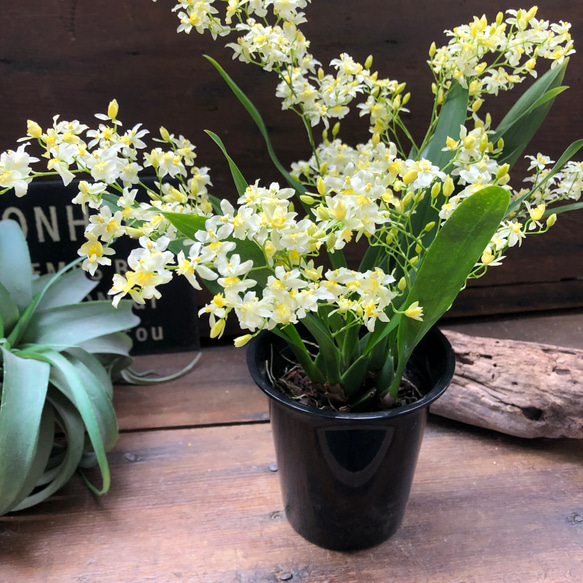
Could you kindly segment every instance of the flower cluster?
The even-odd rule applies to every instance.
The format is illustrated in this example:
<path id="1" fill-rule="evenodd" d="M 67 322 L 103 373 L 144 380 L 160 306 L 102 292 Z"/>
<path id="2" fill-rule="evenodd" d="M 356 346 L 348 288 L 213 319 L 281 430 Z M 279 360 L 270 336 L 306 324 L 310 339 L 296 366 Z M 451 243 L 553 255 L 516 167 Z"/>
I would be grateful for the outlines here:
<path id="1" fill-rule="evenodd" d="M 509 17 L 504 19 L 504 13 L 498 13 L 494 22 L 489 23 L 484 15 L 470 23 L 445 32 L 451 39 L 447 45 L 438 49 L 433 44 L 430 50 L 430 66 L 435 76 L 433 90 L 440 100 L 453 81 L 470 90 L 470 110 L 475 114 L 482 105 L 484 95 L 497 95 L 499 91 L 509 90 L 529 76 L 537 78 L 537 59 L 542 58 L 551 60 L 551 67 L 559 66 L 574 52 L 569 23 L 562 22 L 554 24 L 536 18 L 537 6 L 527 10 L 508 10 Z"/>
<path id="2" fill-rule="evenodd" d="M 426 293 L 433 282 L 418 284 L 429 256 L 436 274 L 450 249 L 432 245 L 448 227 L 463 231 L 460 216 L 477 221 L 478 244 L 468 235 L 466 246 L 472 246 L 471 261 L 459 271 L 459 287 L 450 289 L 449 304 L 469 277 L 480 277 L 488 266 L 499 265 L 507 248 L 519 245 L 527 234 L 545 232 L 557 220 L 549 206 L 562 200 L 578 201 L 583 187 L 583 163 L 567 161 L 555 164 L 542 154 L 529 158 L 531 175 L 518 191 L 510 185 L 511 165 L 522 153 L 523 143 L 504 143 L 532 124 L 528 114 L 559 94 L 561 74 L 573 49 L 568 23 L 551 24 L 536 18 L 536 9 L 511 11 L 489 24 L 484 16 L 448 32 L 449 44 L 429 49 L 435 99 L 429 127 L 421 145 L 413 140 L 401 118 L 410 97 L 402 83 L 381 77 L 372 70 L 372 56 L 361 65 L 346 53 L 331 61 L 328 73 L 309 51 L 310 43 L 300 30 L 308 0 L 181 0 L 174 8 L 180 20 L 178 32 L 209 32 L 215 38 L 235 35 L 234 57 L 273 72 L 279 79 L 276 91 L 284 106 L 302 117 L 312 151 L 310 158 L 292 164 L 291 174 L 281 171 L 290 186 L 246 184 L 242 175 L 234 173 L 238 194 L 236 205 L 210 195 L 209 168 L 197 165 L 194 144 L 161 128 L 155 145 L 146 144 L 147 130 L 138 125 L 124 132 L 114 100 L 94 128 L 54 118 L 52 127 L 45 129 L 30 121 L 24 145 L 0 155 L 0 195 L 12 188 L 21 197 L 34 177 L 57 174 L 66 185 L 79 176 L 78 193 L 73 200 L 90 214 L 80 255 L 85 269 L 93 275 L 100 265 L 110 265 L 115 239 L 127 235 L 138 242 L 128 258 L 128 272 L 115 275 L 110 293 L 115 305 L 126 295 L 139 303 L 161 296 L 158 288 L 178 273 L 199 290 L 203 283 L 212 293 L 212 300 L 200 310 L 210 318 L 212 336 L 222 335 L 228 315 L 234 313 L 245 333 L 234 342 L 241 346 L 261 330 L 273 329 L 300 349 L 290 325 L 303 321 L 328 349 L 324 367 L 330 383 L 356 382 L 355 395 L 364 386 L 351 367 L 366 373 L 363 363 L 394 361 L 394 380 L 386 370 L 380 373 L 379 395 L 396 390 L 411 345 L 396 341 L 399 322 L 422 322 L 426 331 L 449 306 Z M 538 58 L 550 59 L 552 69 L 494 131 L 490 114 L 480 117 L 486 96 L 493 95 L 535 75 Z M 340 123 L 356 99 L 360 115 L 368 118 L 369 140 L 353 147 L 340 139 Z M 363 239 L 369 245 L 359 269 L 348 267 L 343 252 L 346 246 Z M 485 218 L 466 204 L 483 193 Z M 146 186 L 140 178 L 145 171 L 156 175 L 156 186 Z M 27 150 L 33 140 L 41 147 L 40 159 L 32 156 Z M 317 145 L 312 128 L 323 123 L 322 142 Z M 316 364 L 310 366 L 315 379 L 322 380 Z M 46 171 L 32 170 L 44 158 Z M 301 358 L 303 366 L 311 362 L 307 353 Z M 410 328 L 411 339 L 423 336 Z M 223 16 L 215 5 L 225 4 Z"/>

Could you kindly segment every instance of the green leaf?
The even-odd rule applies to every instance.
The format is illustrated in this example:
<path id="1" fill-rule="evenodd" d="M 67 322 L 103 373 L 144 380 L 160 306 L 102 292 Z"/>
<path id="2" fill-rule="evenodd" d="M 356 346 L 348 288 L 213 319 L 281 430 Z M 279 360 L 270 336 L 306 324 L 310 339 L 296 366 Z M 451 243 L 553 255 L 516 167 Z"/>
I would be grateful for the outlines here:
<path id="1" fill-rule="evenodd" d="M 80 269 L 72 269 L 55 280 L 43 280 L 44 284 L 36 293 L 44 291 L 42 297 L 37 306 L 37 310 L 40 310 L 79 303 L 99 285 L 99 281 L 90 280 L 86 272 Z"/>
<path id="2" fill-rule="evenodd" d="M 0 316 L 2 323 L 2 329 L 0 332 L 0 337 L 7 337 L 10 333 L 18 321 L 19 317 L 19 310 L 16 303 L 5 286 L 0 283 Z"/>
<path id="3" fill-rule="evenodd" d="M 491 140 L 495 144 L 501 137 L 504 141 L 503 153 L 496 159 L 500 165 L 506 163 L 512 167 L 519 158 L 542 124 L 552 106 L 554 99 L 563 89 L 561 85 L 568 62 L 568 58 L 562 65 L 549 70 L 534 83 L 517 101 L 496 129 L 495 133 Z"/>
<path id="4" fill-rule="evenodd" d="M 111 402 L 113 396 L 113 386 L 111 378 L 107 371 L 97 357 L 80 348 L 71 348 L 62 353 L 79 369 L 81 376 L 91 376 L 88 382 L 95 384 L 99 387 L 95 399 L 101 399 L 103 391 Z M 110 409 L 108 404 L 108 410 Z"/>
<path id="5" fill-rule="evenodd" d="M 74 404 L 53 387 L 47 397 L 55 412 L 60 427 L 64 434 L 66 441 L 64 451 L 59 453 L 57 464 L 50 468 L 39 481 L 39 485 L 44 484 L 46 486 L 25 499 L 12 509 L 16 511 L 31 507 L 43 501 L 60 489 L 72 476 L 75 472 L 83 455 L 85 440 L 85 426 Z M 54 438 L 54 434 L 51 438 L 51 444 Z"/>
<path id="6" fill-rule="evenodd" d="M 560 214 L 564 212 L 571 212 L 583 208 L 583 201 L 578 203 L 574 203 L 551 208 L 546 210 L 543 216 L 544 219 L 552 214 Z"/>
<path id="7" fill-rule="evenodd" d="M 318 317 L 312 314 L 308 314 L 302 319 L 302 323 L 314 338 L 319 348 L 319 353 L 316 361 L 316 365 L 321 364 L 327 382 L 331 384 L 336 384 L 341 383 L 341 354 L 334 342 L 328 330 Z"/>
<path id="8" fill-rule="evenodd" d="M 443 226 L 425 255 L 419 268 L 414 283 L 403 307 L 403 311 L 416 301 L 423 309 L 423 321 L 418 321 L 402 315 L 398 335 L 398 363 L 394 381 L 389 390 L 394 397 L 398 390 L 400 380 L 408 360 L 414 349 L 426 333 L 449 308 L 465 284 L 468 276 L 504 218 L 509 203 L 510 195 L 506 190 L 496 186 L 485 188 L 463 200 Z"/>
<path id="9" fill-rule="evenodd" d="M 249 114 L 252 119 L 255 123 L 264 139 L 270 158 L 278 170 L 290 186 L 295 189 L 298 194 L 304 194 L 306 190 L 303 185 L 296 180 L 286 169 L 281 163 L 276 155 L 270 140 L 267 128 L 258 110 L 233 80 L 219 64 L 219 63 L 205 54 L 205 57 L 216 69 L 234 94 Z"/>
<path id="10" fill-rule="evenodd" d="M 248 186 L 248 184 L 236 164 L 228 154 L 226 149 L 222 141 L 218 135 L 208 130 L 205 130 L 214 142 L 218 145 L 228 162 L 232 177 L 239 196 L 243 196 Z"/>
<path id="11" fill-rule="evenodd" d="M 435 165 L 443 169 L 448 165 L 452 158 L 452 152 L 448 150 L 443 150 L 446 146 L 447 137 L 451 137 L 455 140 L 459 139 L 460 132 L 460 128 L 465 122 L 467 114 L 469 92 L 460 85 L 456 83 L 448 93 L 446 99 L 439 115 L 439 120 L 431 140 L 421 153 L 419 157 L 429 160 Z"/>
<path id="12" fill-rule="evenodd" d="M 84 424 L 96 457 L 102 477 L 102 488 L 99 489 L 87 482 L 88 486 L 97 494 L 103 494 L 108 491 L 110 484 L 110 474 L 106 454 L 106 446 L 112 446 L 117 438 L 117 425 L 111 402 L 92 374 L 87 372 L 86 368 L 70 355 L 66 356 L 54 351 L 44 351 L 42 357 L 45 361 L 51 364 L 51 382 L 68 397 L 78 410 Z"/>
<path id="13" fill-rule="evenodd" d="M 321 370 L 316 367 L 314 361 L 309 353 L 303 340 L 294 325 L 290 324 L 281 328 L 273 328 L 272 332 L 287 342 L 299 364 L 312 382 L 323 383 L 325 378 Z"/>
<path id="14" fill-rule="evenodd" d="M 348 398 L 351 399 L 363 388 L 369 369 L 370 360 L 369 356 L 361 355 L 356 361 L 352 363 L 348 369 L 342 374 L 341 383 L 343 384 L 344 390 Z"/>
<path id="15" fill-rule="evenodd" d="M 29 324 L 22 337 L 22 343 L 28 343 L 61 347 L 67 347 L 76 346 L 88 340 L 115 332 L 126 330 L 138 325 L 140 318 L 132 313 L 132 301 L 121 301 L 117 309 L 113 308 L 109 301 L 104 300 L 59 307 L 37 312 L 31 317 Z"/>
<path id="16" fill-rule="evenodd" d="M 444 150 L 448 137 L 458 140 L 460 133 L 460 127 L 465 124 L 468 104 L 468 91 L 456 83 L 448 93 L 444 104 L 441 110 L 436 128 L 431 140 L 421 153 L 420 158 L 428 159 L 435 165 L 442 169 L 446 168 L 452 159 L 452 151 Z M 438 209 L 441 205 L 439 200 L 444 198 L 441 192 L 439 198 L 432 207 L 431 197 L 427 195 L 420 201 L 411 219 L 411 231 L 414 236 L 418 236 L 429 222 L 438 220 Z M 425 245 L 429 245 L 434 235 L 432 231 L 424 236 Z M 400 276 L 398 272 L 394 276 Z"/>
<path id="17" fill-rule="evenodd" d="M 2 220 L 0 224 L 0 281 L 15 301 L 21 313 L 25 311 L 26 307 L 32 302 L 32 266 L 29 252 L 24 235 L 18 223 L 12 220 Z"/>
<path id="18" fill-rule="evenodd" d="M 121 377 L 122 372 L 133 364 L 134 360 L 130 355 L 130 351 L 133 343 L 130 337 L 125 332 L 117 332 L 115 333 L 106 335 L 95 338 L 79 344 L 79 347 L 90 353 L 95 355 L 108 372 L 111 378 L 115 380 Z"/>
<path id="19" fill-rule="evenodd" d="M 13 511 L 18 510 L 21 504 L 34 489 L 42 485 L 47 466 L 49 465 L 54 442 L 55 432 L 55 416 L 53 407 L 46 401 L 40 421 L 38 443 L 34 459 L 29 470 L 25 484 L 22 489 L 21 494 L 12 510 Z"/>
<path id="20" fill-rule="evenodd" d="M 1 397 L 0 416 L 0 483 L 0 515 L 9 511 L 23 498 L 23 487 L 33 488 L 26 481 L 36 455 L 41 423 L 41 419 L 45 403 L 49 379 L 50 368 L 47 363 L 23 359 L 2 348 L 4 373 Z"/>

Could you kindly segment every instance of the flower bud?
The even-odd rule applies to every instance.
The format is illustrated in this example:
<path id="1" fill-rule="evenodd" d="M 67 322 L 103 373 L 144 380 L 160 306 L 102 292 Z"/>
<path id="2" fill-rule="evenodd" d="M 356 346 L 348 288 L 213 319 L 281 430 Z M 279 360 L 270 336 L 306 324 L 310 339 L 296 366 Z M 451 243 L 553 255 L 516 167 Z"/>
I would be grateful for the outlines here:
<path id="1" fill-rule="evenodd" d="M 118 103 L 114 98 L 109 104 L 107 114 L 109 118 L 114 119 L 115 119 L 118 113 L 119 109 Z"/>
<path id="2" fill-rule="evenodd" d="M 433 185 L 431 189 L 431 197 L 434 199 L 438 196 L 441 191 L 441 183 L 437 181 L 433 184 Z"/>
<path id="3" fill-rule="evenodd" d="M 455 188 L 454 185 L 452 178 L 448 175 L 444 183 L 443 188 L 443 193 L 445 197 L 449 197 L 454 191 Z"/>
<path id="4" fill-rule="evenodd" d="M 437 43 L 433 42 L 432 43 L 429 50 L 429 57 L 432 59 L 436 52 L 436 44 Z"/>
<path id="5" fill-rule="evenodd" d="M 39 124 L 31 120 L 27 120 L 27 131 L 28 135 L 32 137 L 37 139 L 41 137 L 42 135 L 42 130 Z"/>
<path id="6" fill-rule="evenodd" d="M 414 167 L 412 167 L 403 177 L 403 183 L 406 185 L 410 184 L 410 183 L 414 182 L 418 175 L 418 169 Z"/>
<path id="7" fill-rule="evenodd" d="M 212 327 L 210 333 L 210 337 L 213 338 L 220 338 L 222 335 L 224 331 L 225 327 L 225 320 L 221 319 L 216 322 Z"/>
<path id="8" fill-rule="evenodd" d="M 556 222 L 557 218 L 557 215 L 554 213 L 547 218 L 546 224 L 547 228 L 549 228 L 553 226 Z"/>
<path id="9" fill-rule="evenodd" d="M 424 227 L 424 229 L 426 232 L 430 232 L 435 226 L 435 221 L 433 221 L 429 223 Z"/>
<path id="10" fill-rule="evenodd" d="M 509 166 L 508 162 L 499 167 L 496 173 L 496 180 L 500 180 L 501 179 L 508 174 Z"/>
<path id="11" fill-rule="evenodd" d="M 234 339 L 234 346 L 238 348 L 244 346 L 253 338 L 253 334 L 245 334 Z"/>
<path id="12" fill-rule="evenodd" d="M 407 283 L 404 277 L 402 277 L 399 281 L 397 286 L 400 291 L 404 291 L 407 286 Z"/>
<path id="13" fill-rule="evenodd" d="M 306 204 L 310 206 L 314 204 L 315 200 L 312 196 L 308 195 L 301 195 L 300 198 L 301 201 Z"/>
<path id="14" fill-rule="evenodd" d="M 332 134 L 334 139 L 338 134 L 340 129 L 340 122 L 336 122 L 333 127 L 332 130 Z"/>
<path id="15" fill-rule="evenodd" d="M 161 126 L 159 130 L 161 137 L 164 142 L 170 142 L 170 135 L 168 131 L 165 127 Z"/>
<path id="16" fill-rule="evenodd" d="M 480 99 L 476 99 L 472 105 L 472 111 L 475 113 L 480 109 L 483 103 L 483 99 L 479 98 Z"/>
<path id="17" fill-rule="evenodd" d="M 533 6 L 527 13 L 525 17 L 525 20 L 528 22 L 537 15 L 538 8 L 537 6 Z"/>
<path id="18" fill-rule="evenodd" d="M 371 65 L 372 67 L 373 59 L 373 54 L 369 55 L 365 61 L 364 66 L 366 69 L 370 69 Z"/>
<path id="19" fill-rule="evenodd" d="M 320 176 L 317 181 L 317 188 L 318 192 L 321 196 L 325 196 L 326 194 L 326 185 L 324 179 Z"/>

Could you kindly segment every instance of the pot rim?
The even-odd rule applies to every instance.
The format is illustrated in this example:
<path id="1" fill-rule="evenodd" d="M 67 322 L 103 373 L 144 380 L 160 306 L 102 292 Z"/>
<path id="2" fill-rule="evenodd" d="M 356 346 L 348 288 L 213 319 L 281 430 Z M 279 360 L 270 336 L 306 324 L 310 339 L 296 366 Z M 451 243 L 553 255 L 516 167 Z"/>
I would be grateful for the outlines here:
<path id="1" fill-rule="evenodd" d="M 261 335 L 253 339 L 247 350 L 247 364 L 252 377 L 257 386 L 270 398 L 282 405 L 299 413 L 318 416 L 324 419 L 345 420 L 368 420 L 392 418 L 400 418 L 419 410 L 427 407 L 446 391 L 453 376 L 455 367 L 455 355 L 450 343 L 440 330 L 434 327 L 427 333 L 426 337 L 434 336 L 435 341 L 439 343 L 445 354 L 446 360 L 443 371 L 431 390 L 416 401 L 407 405 L 381 411 L 359 412 L 343 412 L 317 408 L 297 402 L 266 382 L 258 368 L 256 359 L 254 358 Z"/>

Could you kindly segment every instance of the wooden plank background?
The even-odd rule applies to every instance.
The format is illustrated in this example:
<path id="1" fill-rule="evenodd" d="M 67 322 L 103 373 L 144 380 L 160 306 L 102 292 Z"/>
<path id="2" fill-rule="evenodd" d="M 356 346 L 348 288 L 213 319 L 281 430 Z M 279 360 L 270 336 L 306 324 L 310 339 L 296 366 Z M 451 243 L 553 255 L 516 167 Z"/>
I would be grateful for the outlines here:
<path id="1" fill-rule="evenodd" d="M 273 96 L 274 78 L 256 69 L 231 60 L 229 52 L 205 36 L 176 34 L 177 19 L 171 12 L 173 0 L 101 0 L 97 2 L 31 0 L 24 4 L 19 0 L 2 1 L 4 25 L 0 41 L 0 149 L 13 147 L 26 130 L 26 119 L 31 118 L 46 126 L 55 114 L 88 122 L 116 96 L 126 125 L 142 122 L 154 131 L 162 124 L 176 134 L 182 133 L 198 144 L 199 164 L 211 166 L 216 195 L 234 197 L 229 175 L 221 154 L 202 131 L 208 128 L 218 133 L 250 182 L 260 177 L 264 182 L 279 178 L 267 159 L 261 136 L 212 67 L 201 56 L 208 53 L 221 62 L 263 113 L 279 155 L 285 163 L 309 155 L 300 122 L 291 112 L 281 112 L 278 100 Z M 491 18 L 509 6 L 507 0 L 455 0 L 404 2 L 393 0 L 360 0 L 357 11 L 349 0 L 315 0 L 307 11 L 310 22 L 304 26 L 314 53 L 324 64 L 345 50 L 361 61 L 372 53 L 380 73 L 407 83 L 412 95 L 409 120 L 412 133 L 419 138 L 426 126 L 431 98 L 429 87 L 431 77 L 425 62 L 430 41 L 447 42 L 441 32 L 486 11 Z M 583 211 L 562 217 L 549 235 L 527 239 L 520 250 L 513 248 L 504 267 L 492 269 L 485 278 L 472 283 L 456 303 L 450 315 L 461 316 L 583 306 Z M 531 153 L 542 151 L 556 159 L 566 146 L 583 135 L 583 56 L 573 55 L 565 82 L 572 88 L 560 99 L 530 148 Z M 578 0 L 539 0 L 539 16 L 552 21 L 570 20 L 576 46 L 583 46 L 583 4 Z M 356 115 L 343 123 L 343 137 L 350 142 L 367 138 Z M 496 121 L 516 97 L 505 94 L 490 109 Z"/>
<path id="2" fill-rule="evenodd" d="M 112 473 L 112 488 L 105 497 L 94 497 L 77 476 L 51 500 L 27 511 L 0 518 L 0 581 L 10 583 L 276 583 L 284 581 L 295 583 L 537 583 L 575 583 L 583 580 L 583 449 L 577 440 L 522 440 L 430 417 L 403 526 L 391 540 L 373 549 L 351 553 L 330 552 L 307 543 L 290 528 L 283 512 L 266 403 L 246 372 L 243 350 L 221 347 L 205 350 L 197 368 L 177 382 L 151 387 L 116 387 L 115 405 L 123 435 L 109 457 Z M 471 328 L 473 332 L 519 339 L 544 340 L 548 321 L 520 319 Z M 582 347 L 581 316 L 553 318 L 555 340 Z M 162 375 L 186 364 L 193 354 L 138 358 L 138 369 L 154 368 Z"/>

